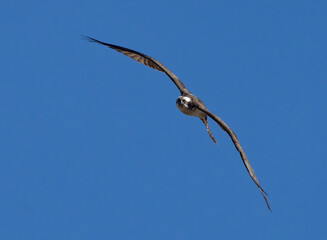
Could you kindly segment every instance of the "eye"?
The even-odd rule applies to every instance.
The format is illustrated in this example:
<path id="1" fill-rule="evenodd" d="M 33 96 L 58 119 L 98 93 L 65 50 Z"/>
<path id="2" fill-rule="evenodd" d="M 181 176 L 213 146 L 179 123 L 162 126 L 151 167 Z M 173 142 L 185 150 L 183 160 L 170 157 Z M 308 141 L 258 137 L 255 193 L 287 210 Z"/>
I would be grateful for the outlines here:
<path id="1" fill-rule="evenodd" d="M 191 102 L 189 104 L 188 102 L 188 107 L 192 109 L 193 108 L 196 106 Z"/>

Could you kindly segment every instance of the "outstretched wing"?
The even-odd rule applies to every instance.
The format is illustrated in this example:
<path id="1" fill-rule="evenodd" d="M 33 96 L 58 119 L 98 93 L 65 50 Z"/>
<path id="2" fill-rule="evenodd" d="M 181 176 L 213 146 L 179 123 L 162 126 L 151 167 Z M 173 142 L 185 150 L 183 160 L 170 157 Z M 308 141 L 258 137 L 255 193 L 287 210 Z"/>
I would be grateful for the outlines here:
<path id="1" fill-rule="evenodd" d="M 199 109 L 205 113 L 215 121 L 216 121 L 219 126 L 225 131 L 226 131 L 232 140 L 236 148 L 240 154 L 244 164 L 250 176 L 256 185 L 257 185 L 261 192 L 264 198 L 268 208 L 271 211 L 269 200 L 267 198 L 268 194 L 264 191 L 259 182 L 249 161 L 244 151 L 241 146 L 237 137 L 233 131 L 229 128 L 227 124 L 222 121 L 218 116 L 212 113 L 204 107 L 200 106 L 198 106 Z"/>
<path id="2" fill-rule="evenodd" d="M 85 36 L 84 38 L 89 41 L 91 42 L 95 42 L 106 46 L 115 50 L 131 58 L 152 68 L 160 71 L 166 73 L 178 88 L 182 94 L 185 93 L 189 93 L 189 92 L 179 78 L 170 71 L 170 70 L 157 60 L 151 57 L 137 51 L 123 47 L 103 42 L 93 38 Z"/>

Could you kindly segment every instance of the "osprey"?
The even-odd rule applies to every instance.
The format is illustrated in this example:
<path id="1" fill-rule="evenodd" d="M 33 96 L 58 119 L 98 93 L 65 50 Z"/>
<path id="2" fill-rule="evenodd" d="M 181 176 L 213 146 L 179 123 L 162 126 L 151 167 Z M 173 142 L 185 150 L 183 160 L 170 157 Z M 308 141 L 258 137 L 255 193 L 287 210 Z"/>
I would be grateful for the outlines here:
<path id="1" fill-rule="evenodd" d="M 180 111 L 187 115 L 198 117 L 205 125 L 208 133 L 213 142 L 216 143 L 216 141 L 211 132 L 208 124 L 207 117 L 208 116 L 214 120 L 230 137 L 239 153 L 246 168 L 250 176 L 259 189 L 264 199 L 269 210 L 271 211 L 269 200 L 267 198 L 268 194 L 263 190 L 245 153 L 240 144 L 238 139 L 233 131 L 228 127 L 226 123 L 222 121 L 219 117 L 208 110 L 203 102 L 197 97 L 190 92 L 184 85 L 181 80 L 159 61 L 151 57 L 137 51 L 116 45 L 103 42 L 90 37 L 85 37 L 86 40 L 100 44 L 106 46 L 119 52 L 133 59 L 150 67 L 165 73 L 173 82 L 181 92 L 181 96 L 177 98 L 176 105 Z"/>

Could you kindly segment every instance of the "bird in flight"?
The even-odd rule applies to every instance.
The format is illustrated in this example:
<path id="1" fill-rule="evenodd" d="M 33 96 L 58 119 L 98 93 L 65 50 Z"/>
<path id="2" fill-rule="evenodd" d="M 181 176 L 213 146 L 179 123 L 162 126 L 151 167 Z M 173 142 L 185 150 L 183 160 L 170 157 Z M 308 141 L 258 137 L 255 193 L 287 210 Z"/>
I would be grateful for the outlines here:
<path id="1" fill-rule="evenodd" d="M 203 102 L 197 97 L 190 92 L 184 85 L 181 80 L 159 61 L 151 57 L 137 51 L 116 45 L 103 42 L 93 38 L 89 37 L 84 37 L 87 41 L 94 42 L 106 46 L 119 52 L 145 65 L 165 73 L 170 78 L 180 91 L 182 95 L 177 98 L 176 104 L 179 110 L 183 113 L 187 115 L 198 117 L 205 125 L 208 133 L 213 142 L 216 143 L 216 141 L 211 132 L 208 124 L 207 117 L 208 116 L 214 120 L 230 137 L 239 153 L 246 168 L 250 176 L 259 189 L 264 199 L 269 210 L 271 211 L 269 200 L 267 198 L 268 194 L 263 190 L 245 153 L 240 144 L 238 139 L 233 131 L 228 127 L 226 123 L 222 121 L 219 117 L 208 110 Z"/>

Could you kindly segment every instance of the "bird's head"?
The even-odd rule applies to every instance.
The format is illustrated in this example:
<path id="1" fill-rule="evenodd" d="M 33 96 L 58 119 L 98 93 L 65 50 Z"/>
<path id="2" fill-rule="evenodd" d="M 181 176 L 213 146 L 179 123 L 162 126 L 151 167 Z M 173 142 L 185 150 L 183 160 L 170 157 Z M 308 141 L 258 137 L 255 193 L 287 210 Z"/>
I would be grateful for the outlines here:
<path id="1" fill-rule="evenodd" d="M 195 107 L 195 106 L 191 98 L 186 96 L 180 96 L 176 101 L 176 106 L 177 104 L 178 108 L 191 109 Z"/>

